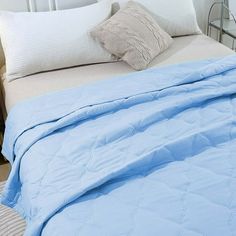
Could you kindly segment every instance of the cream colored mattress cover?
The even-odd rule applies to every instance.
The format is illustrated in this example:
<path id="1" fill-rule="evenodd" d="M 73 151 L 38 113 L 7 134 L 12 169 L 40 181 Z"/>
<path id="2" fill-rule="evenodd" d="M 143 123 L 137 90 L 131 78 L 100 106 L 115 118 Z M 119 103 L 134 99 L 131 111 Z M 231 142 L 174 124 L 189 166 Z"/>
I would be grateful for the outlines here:
<path id="1" fill-rule="evenodd" d="M 50 92 L 83 85 L 90 82 L 108 78 L 119 75 L 129 73 L 134 71 L 132 68 L 123 62 L 117 62 L 113 63 L 109 63 L 83 66 L 49 72 L 46 72 L 33 75 L 10 82 L 4 79 L 2 75 L 2 90 L 6 111 L 7 114 L 15 104 L 26 99 L 36 96 L 45 94 Z M 192 36 L 188 36 L 176 38 L 175 37 L 173 45 L 169 49 L 159 56 L 151 63 L 150 67 L 156 67 L 164 65 L 174 64 L 189 61 L 212 58 L 213 57 L 219 57 L 233 54 L 234 52 L 228 48 L 208 37 L 204 35 L 194 35 Z"/>

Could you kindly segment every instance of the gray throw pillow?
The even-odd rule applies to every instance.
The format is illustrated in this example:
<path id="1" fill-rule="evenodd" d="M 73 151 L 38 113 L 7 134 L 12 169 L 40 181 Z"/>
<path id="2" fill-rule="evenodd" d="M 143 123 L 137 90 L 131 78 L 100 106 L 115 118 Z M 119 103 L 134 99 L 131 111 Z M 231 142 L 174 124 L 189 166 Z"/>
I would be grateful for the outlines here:
<path id="1" fill-rule="evenodd" d="M 143 6 L 138 3 L 131 1 L 126 5 L 126 7 L 120 10 L 113 16 L 109 19 L 96 27 L 92 30 L 91 34 L 95 39 L 101 43 L 104 48 L 112 54 L 120 58 L 127 63 L 132 67 L 137 70 L 141 70 L 146 68 L 153 59 L 158 55 L 167 49 L 171 44 L 173 40 L 158 24 L 155 20 Z"/>

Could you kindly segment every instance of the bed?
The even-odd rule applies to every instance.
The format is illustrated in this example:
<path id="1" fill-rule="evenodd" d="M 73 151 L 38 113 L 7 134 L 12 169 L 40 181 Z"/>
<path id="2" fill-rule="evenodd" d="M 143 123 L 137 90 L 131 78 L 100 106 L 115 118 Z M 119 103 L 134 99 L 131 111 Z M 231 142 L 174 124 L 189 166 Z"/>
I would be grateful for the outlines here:
<path id="1" fill-rule="evenodd" d="M 3 92 L 5 99 L 6 114 L 10 111 L 14 105 L 23 100 L 48 93 L 52 91 L 63 90 L 61 89 L 76 87 L 91 82 L 95 79 L 98 80 L 111 77 L 115 75 L 127 74 L 132 71 L 127 65 L 121 62 L 116 63 L 112 63 L 78 67 L 33 75 L 24 78 L 20 81 L 17 80 L 9 83 L 2 77 L 3 87 L 2 93 Z M 153 67 L 172 64 L 176 64 L 182 62 L 211 58 L 212 57 L 219 57 L 233 54 L 233 52 L 224 46 L 203 35 L 196 36 L 191 36 L 176 38 L 172 49 L 165 53 L 155 60 L 152 65 Z M 17 231 L 21 235 L 25 226 L 21 218 L 16 216 L 14 212 L 3 207 L 4 211 L 8 213 L 3 216 L 9 223 L 9 225 L 14 225 L 17 227 L 11 230 L 13 236 Z M 2 70 L 4 73 L 4 68 Z M 4 230 L 6 230 L 4 225 Z"/>
<path id="2" fill-rule="evenodd" d="M 1 70 L 1 83 L 4 102 L 4 112 L 7 117 L 5 142 L 3 153 L 14 166 L 1 198 L 2 203 L 13 208 L 23 216 L 28 223 L 25 235 L 87 235 L 138 235 L 199 236 L 227 236 L 236 234 L 235 198 L 236 194 L 235 170 L 236 164 L 234 156 L 236 135 L 235 126 L 236 57 L 233 51 L 204 35 L 200 34 L 175 38 L 171 47 L 156 58 L 144 72 L 136 72 L 124 62 L 112 62 L 81 66 L 30 75 L 10 82 L 5 77 L 5 66 Z M 10 235 L 22 235 L 26 224 L 10 210 L 1 205 L 1 210 L 5 220 L 18 227 L 12 229 L 10 233 L 3 228 Z"/>
<path id="3" fill-rule="evenodd" d="M 30 76 L 11 82 L 7 82 L 4 78 L 5 67 L 3 67 L 1 71 L 2 75 L 2 91 L 5 103 L 5 110 L 7 114 L 16 103 L 31 97 L 42 95 L 50 92 L 82 85 L 98 80 L 110 78 L 114 76 L 122 75 L 133 72 L 132 68 L 123 62 L 117 62 L 115 63 L 109 63 L 85 66 L 59 70 L 46 73 L 42 73 Z M 234 53 L 232 50 L 210 38 L 204 35 L 195 35 L 191 36 L 179 37 L 174 39 L 174 43 L 170 49 L 158 57 L 151 63 L 150 68 L 190 61 L 226 56 Z"/>

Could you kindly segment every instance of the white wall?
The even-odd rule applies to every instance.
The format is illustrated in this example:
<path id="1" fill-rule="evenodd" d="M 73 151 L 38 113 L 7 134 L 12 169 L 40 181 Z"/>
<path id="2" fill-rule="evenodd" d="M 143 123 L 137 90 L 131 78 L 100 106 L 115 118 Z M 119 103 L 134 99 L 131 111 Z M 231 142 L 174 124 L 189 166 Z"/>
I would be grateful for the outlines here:
<path id="1" fill-rule="evenodd" d="M 207 18 L 209 10 L 211 6 L 217 0 L 193 0 L 196 9 L 198 21 L 200 27 L 204 33 L 206 33 L 207 23 Z"/>
<path id="2" fill-rule="evenodd" d="M 0 8 L 1 10 L 18 11 L 22 11 L 27 10 L 27 2 L 24 0 L 0 0 Z"/>
<path id="3" fill-rule="evenodd" d="M 28 9 L 29 2 L 31 2 L 31 4 L 35 10 L 40 11 L 45 11 L 49 10 L 49 3 L 54 1 L 48 0 L 0 0 L 0 8 L 1 10 L 20 11 L 27 11 Z M 61 9 L 74 8 L 79 7 L 90 4 L 96 2 L 96 0 L 57 0 L 58 8 Z"/>
<path id="4" fill-rule="evenodd" d="M 200 27 L 204 33 L 206 32 L 207 22 L 207 18 L 208 12 L 212 3 L 217 0 L 193 0 L 196 9 L 198 21 Z M 27 0 L 0 0 L 0 10 L 21 11 L 27 11 L 28 9 Z M 84 5 L 87 3 L 91 3 L 97 1 L 95 0 L 57 0 L 58 4 L 59 4 L 59 8 L 65 8 L 76 7 Z M 35 1 L 30 1 L 34 3 L 34 7 L 39 11 L 46 10 L 48 10 L 48 2 L 51 0 L 33 0 Z M 3 60 L 1 56 L 1 45 L 0 47 L 0 66 L 3 62 Z"/>
<path id="5" fill-rule="evenodd" d="M 205 31 L 206 27 L 207 17 L 208 12 L 211 5 L 215 0 L 193 0 L 197 13 L 199 24 L 202 30 Z M 27 11 L 28 8 L 26 0 L 0 0 L 0 10 L 24 11 Z M 60 8 L 78 7 L 79 6 L 84 5 L 87 3 L 91 3 L 97 1 L 95 0 L 57 0 L 58 3 Z M 36 6 L 37 10 L 48 10 L 48 2 L 51 0 L 36 0 L 32 1 L 32 2 L 36 3 L 34 5 Z"/>

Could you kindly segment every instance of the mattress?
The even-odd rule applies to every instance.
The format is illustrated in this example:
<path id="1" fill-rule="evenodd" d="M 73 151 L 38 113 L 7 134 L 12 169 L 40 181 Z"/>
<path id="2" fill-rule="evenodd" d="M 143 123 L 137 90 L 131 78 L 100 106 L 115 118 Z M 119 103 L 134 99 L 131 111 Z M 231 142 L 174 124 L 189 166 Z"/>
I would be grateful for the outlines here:
<path id="1" fill-rule="evenodd" d="M 2 75 L 3 82 L 2 91 L 5 102 L 6 114 L 10 111 L 13 106 L 19 102 L 32 97 L 42 95 L 50 92 L 83 85 L 95 81 L 133 72 L 132 68 L 123 62 L 116 62 L 114 63 L 109 63 L 83 66 L 41 73 L 29 76 L 11 82 L 7 82 Z M 178 37 L 174 39 L 174 42 L 170 49 L 169 49 L 156 58 L 150 65 L 150 67 L 155 67 L 179 63 L 189 61 L 198 60 L 229 55 L 234 53 L 233 51 L 212 39 L 204 35 L 194 35 L 192 36 Z M 2 74 L 4 73 L 4 67 L 2 70 Z"/>

